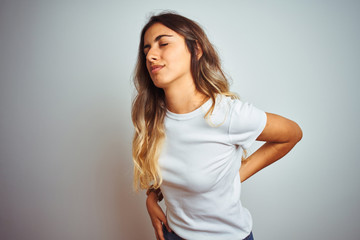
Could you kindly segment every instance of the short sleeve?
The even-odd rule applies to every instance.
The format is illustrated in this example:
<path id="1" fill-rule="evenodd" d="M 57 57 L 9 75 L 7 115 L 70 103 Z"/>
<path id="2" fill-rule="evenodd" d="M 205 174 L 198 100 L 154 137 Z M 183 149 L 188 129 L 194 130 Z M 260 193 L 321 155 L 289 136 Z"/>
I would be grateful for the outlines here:
<path id="1" fill-rule="evenodd" d="M 256 139 L 261 133 L 265 127 L 267 119 L 265 112 L 257 108 L 251 104 L 246 102 L 244 103 L 239 100 L 235 100 L 231 113 L 230 123 L 229 128 L 229 137 L 232 144 L 239 145 L 246 149 L 250 147 Z"/>

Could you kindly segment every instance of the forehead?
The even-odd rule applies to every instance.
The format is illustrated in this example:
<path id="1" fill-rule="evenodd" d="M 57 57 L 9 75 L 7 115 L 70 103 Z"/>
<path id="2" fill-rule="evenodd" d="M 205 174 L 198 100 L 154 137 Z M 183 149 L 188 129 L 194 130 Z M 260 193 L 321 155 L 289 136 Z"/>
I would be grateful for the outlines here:
<path id="1" fill-rule="evenodd" d="M 144 44 L 148 44 L 156 40 L 155 39 L 155 38 L 160 35 L 172 35 L 175 37 L 183 37 L 171 29 L 160 23 L 155 23 L 148 29 L 147 30 L 144 35 Z"/>

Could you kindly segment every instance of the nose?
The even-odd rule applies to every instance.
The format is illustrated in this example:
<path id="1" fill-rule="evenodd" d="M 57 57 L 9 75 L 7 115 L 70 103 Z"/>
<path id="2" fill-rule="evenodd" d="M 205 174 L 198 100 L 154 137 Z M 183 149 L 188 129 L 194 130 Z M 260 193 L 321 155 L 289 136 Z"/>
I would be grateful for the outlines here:
<path id="1" fill-rule="evenodd" d="M 159 59 L 159 55 L 158 50 L 157 52 L 155 48 L 150 48 L 146 56 L 147 61 L 152 62 L 153 62 Z"/>

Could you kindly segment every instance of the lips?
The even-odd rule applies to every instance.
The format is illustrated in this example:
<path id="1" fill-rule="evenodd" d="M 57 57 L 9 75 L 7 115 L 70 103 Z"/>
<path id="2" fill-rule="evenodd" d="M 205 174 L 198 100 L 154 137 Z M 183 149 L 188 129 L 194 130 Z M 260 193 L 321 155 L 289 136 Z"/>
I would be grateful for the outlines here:
<path id="1" fill-rule="evenodd" d="M 154 65 L 152 66 L 151 67 L 151 73 L 155 73 L 161 70 L 164 66 L 165 65 Z"/>

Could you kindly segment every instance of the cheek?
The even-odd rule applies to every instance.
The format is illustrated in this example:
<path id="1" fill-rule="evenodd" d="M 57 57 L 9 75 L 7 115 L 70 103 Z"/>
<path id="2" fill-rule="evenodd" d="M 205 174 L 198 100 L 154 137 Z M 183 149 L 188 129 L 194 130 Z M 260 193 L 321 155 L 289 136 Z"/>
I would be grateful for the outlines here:
<path id="1" fill-rule="evenodd" d="M 168 59 L 170 64 L 172 68 L 180 68 L 185 70 L 190 68 L 191 62 L 191 57 L 190 53 L 182 51 L 179 51 L 179 52 L 170 55 Z"/>
<path id="2" fill-rule="evenodd" d="M 184 70 L 189 71 L 191 70 L 191 55 L 189 54 L 187 54 L 183 56 L 182 61 L 182 65 Z"/>

